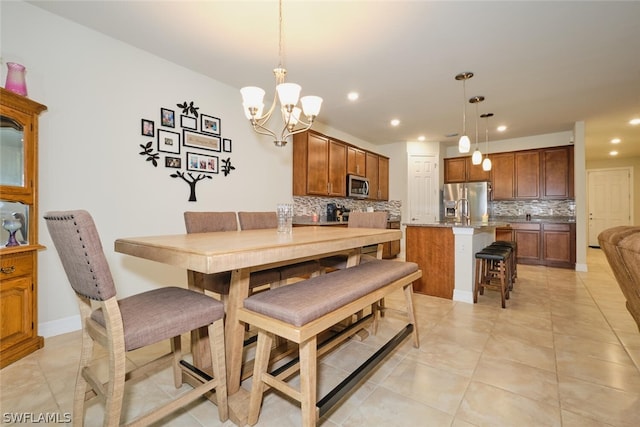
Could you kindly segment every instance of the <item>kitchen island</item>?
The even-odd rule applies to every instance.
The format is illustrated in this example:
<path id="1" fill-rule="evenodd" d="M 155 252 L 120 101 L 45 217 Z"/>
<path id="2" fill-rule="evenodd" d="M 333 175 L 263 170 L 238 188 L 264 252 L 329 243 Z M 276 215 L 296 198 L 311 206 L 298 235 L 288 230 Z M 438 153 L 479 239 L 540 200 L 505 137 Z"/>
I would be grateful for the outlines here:
<path id="1" fill-rule="evenodd" d="M 465 302 L 473 303 L 473 295 L 475 271 L 475 253 L 494 241 L 496 228 L 506 225 L 501 222 L 458 222 L 442 221 L 443 222 L 417 224 L 413 223 L 405 223 L 406 231 L 405 235 L 406 245 L 406 261 L 416 262 L 424 273 L 421 279 L 414 283 L 414 292 Z"/>

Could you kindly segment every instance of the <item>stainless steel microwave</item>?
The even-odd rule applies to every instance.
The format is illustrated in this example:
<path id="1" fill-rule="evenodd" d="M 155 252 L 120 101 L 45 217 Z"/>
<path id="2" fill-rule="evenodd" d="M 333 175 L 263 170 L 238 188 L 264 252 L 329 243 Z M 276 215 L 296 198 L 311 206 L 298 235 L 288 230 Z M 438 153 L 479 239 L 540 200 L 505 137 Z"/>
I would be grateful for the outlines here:
<path id="1" fill-rule="evenodd" d="M 347 196 L 357 198 L 369 198 L 369 180 L 365 177 L 354 175 L 348 175 L 347 182 Z"/>

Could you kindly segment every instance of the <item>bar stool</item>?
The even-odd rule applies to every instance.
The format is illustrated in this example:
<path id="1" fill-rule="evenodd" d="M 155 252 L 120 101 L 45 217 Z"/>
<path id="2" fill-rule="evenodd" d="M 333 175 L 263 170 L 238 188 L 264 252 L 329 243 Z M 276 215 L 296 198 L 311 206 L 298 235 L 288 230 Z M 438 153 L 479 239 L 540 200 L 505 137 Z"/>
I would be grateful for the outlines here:
<path id="1" fill-rule="evenodd" d="M 478 297 L 478 293 L 483 294 L 484 288 L 499 291 L 501 295 L 502 308 L 506 308 L 506 299 L 509 299 L 509 290 L 512 276 L 510 265 L 511 248 L 495 246 L 488 246 L 475 254 L 476 264 L 476 277 L 474 289 L 474 303 L 477 303 Z"/>
<path id="2" fill-rule="evenodd" d="M 499 240 L 501 241 L 496 241 L 488 246 L 507 247 L 511 249 L 510 263 L 511 269 L 512 278 L 511 276 L 510 290 L 512 290 L 516 280 L 517 276 L 517 243 L 514 241 L 509 241 Z"/>

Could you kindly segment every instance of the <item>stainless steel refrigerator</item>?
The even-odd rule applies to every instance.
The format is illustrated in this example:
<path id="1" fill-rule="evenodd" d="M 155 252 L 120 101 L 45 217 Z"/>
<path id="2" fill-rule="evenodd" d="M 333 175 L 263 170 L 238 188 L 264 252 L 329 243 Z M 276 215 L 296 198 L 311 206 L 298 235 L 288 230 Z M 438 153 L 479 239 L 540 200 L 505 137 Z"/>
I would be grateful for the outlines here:
<path id="1" fill-rule="evenodd" d="M 454 220 L 458 221 L 465 216 L 465 212 L 468 212 L 469 219 L 472 221 L 482 221 L 483 215 L 488 214 L 488 206 L 490 187 L 490 182 L 472 182 L 468 183 L 458 183 L 444 184 L 442 193 L 441 204 L 441 219 L 446 220 Z"/>

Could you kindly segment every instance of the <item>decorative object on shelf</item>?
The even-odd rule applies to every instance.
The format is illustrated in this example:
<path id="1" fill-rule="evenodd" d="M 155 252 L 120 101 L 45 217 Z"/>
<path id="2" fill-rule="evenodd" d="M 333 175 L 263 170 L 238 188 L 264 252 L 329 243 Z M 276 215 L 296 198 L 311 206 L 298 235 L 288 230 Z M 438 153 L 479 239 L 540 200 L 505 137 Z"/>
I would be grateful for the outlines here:
<path id="1" fill-rule="evenodd" d="M 312 125 L 320 110 L 323 99 L 317 96 L 305 96 L 299 99 L 303 110 L 297 107 L 301 86 L 294 83 L 285 83 L 286 70 L 283 65 L 283 50 L 282 35 L 283 31 L 282 6 L 282 0 L 279 0 L 279 64 L 273 71 L 275 76 L 276 84 L 276 92 L 271 106 L 267 112 L 263 114 L 265 91 L 259 87 L 248 86 L 241 89 L 243 101 L 243 109 L 255 132 L 273 137 L 275 145 L 281 147 L 287 144 L 286 138 L 294 134 L 308 130 Z M 275 110 L 278 98 L 281 104 L 280 109 L 284 126 L 278 135 L 267 127 L 267 123 Z M 302 121 L 300 117 L 301 111 L 306 116 L 307 122 Z M 299 124 L 301 127 L 296 128 Z"/>
<path id="2" fill-rule="evenodd" d="M 486 126 L 485 136 L 486 146 L 486 152 L 484 160 L 482 162 L 482 167 L 484 171 L 490 171 L 492 168 L 492 163 L 489 157 L 489 136 L 488 119 L 494 115 L 493 113 L 485 113 L 480 116 L 481 118 L 485 118 Z"/>
<path id="3" fill-rule="evenodd" d="M 2 219 L 2 227 L 9 232 L 9 236 L 8 240 L 5 245 L 7 247 L 12 247 L 20 245 L 15 236 L 17 230 L 21 229 L 22 224 L 19 220 L 15 219 Z"/>
<path id="4" fill-rule="evenodd" d="M 478 142 L 479 138 L 478 133 L 478 123 L 479 119 L 478 112 L 478 104 L 484 101 L 484 96 L 476 96 L 469 99 L 469 103 L 475 104 L 476 109 L 475 122 L 475 131 L 476 147 L 474 152 L 472 156 L 472 165 L 480 165 L 482 162 L 482 154 L 478 147 Z"/>
<path id="5" fill-rule="evenodd" d="M 24 96 L 27 96 L 27 91 L 25 75 L 26 74 L 26 70 L 24 66 L 20 64 L 12 62 L 7 62 L 8 72 L 6 78 L 5 89 L 17 94 Z"/>
<path id="6" fill-rule="evenodd" d="M 470 150 L 470 140 L 466 133 L 466 101 L 467 103 L 466 94 L 466 81 L 474 76 L 474 72 L 464 72 L 455 76 L 455 79 L 463 82 L 463 127 L 462 134 L 459 140 L 458 147 L 460 153 L 468 153 Z"/>

